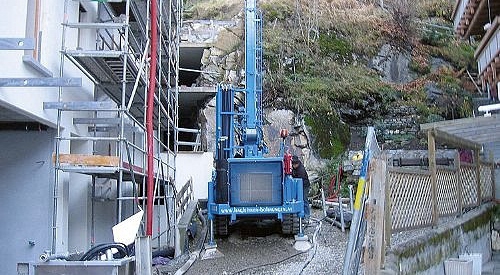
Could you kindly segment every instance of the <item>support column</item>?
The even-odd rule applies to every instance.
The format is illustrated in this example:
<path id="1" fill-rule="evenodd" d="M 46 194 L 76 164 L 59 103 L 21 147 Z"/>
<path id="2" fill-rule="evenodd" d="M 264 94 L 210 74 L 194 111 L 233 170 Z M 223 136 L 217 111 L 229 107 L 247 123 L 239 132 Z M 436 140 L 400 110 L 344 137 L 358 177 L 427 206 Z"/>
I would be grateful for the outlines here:
<path id="1" fill-rule="evenodd" d="M 365 239 L 366 245 L 364 256 L 365 270 L 366 274 L 376 274 L 380 273 L 385 253 L 384 234 L 384 223 L 386 212 L 384 214 L 386 194 L 385 196 L 386 175 L 387 171 L 386 166 L 386 161 L 381 158 L 379 159 L 373 159 L 370 164 L 370 177 L 371 179 L 370 194 L 368 199 L 365 213 L 367 217 L 367 226 Z"/>
<path id="2" fill-rule="evenodd" d="M 428 133 L 428 155 L 429 169 L 431 177 L 431 187 L 432 209 L 432 225 L 435 226 L 437 225 L 438 212 L 437 205 L 437 178 L 436 171 L 437 173 L 436 163 L 436 159 L 435 138 L 434 133 L 431 129 Z"/>
<path id="3" fill-rule="evenodd" d="M 460 158 L 458 151 L 454 158 L 456 172 L 457 190 L 457 203 L 458 201 L 457 212 L 458 216 L 462 216 L 463 201 L 462 194 L 463 190 L 463 186 L 460 169 L 461 171 Z"/>

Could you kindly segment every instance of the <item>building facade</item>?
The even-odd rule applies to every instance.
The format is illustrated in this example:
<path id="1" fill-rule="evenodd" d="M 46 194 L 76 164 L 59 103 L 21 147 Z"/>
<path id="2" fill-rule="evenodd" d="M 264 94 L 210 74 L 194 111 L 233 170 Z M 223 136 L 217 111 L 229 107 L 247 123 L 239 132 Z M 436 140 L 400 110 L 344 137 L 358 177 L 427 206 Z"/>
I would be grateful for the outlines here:
<path id="1" fill-rule="evenodd" d="M 4 176 L 0 182 L 0 211 L 2 243 L 9 249 L 0 260 L 0 268 L 3 274 L 15 274 L 28 263 L 35 262 L 43 252 L 60 253 L 86 252 L 94 244 L 113 241 L 112 226 L 145 208 L 148 178 L 146 124 L 153 124 L 154 165 L 153 169 L 154 187 L 153 247 L 173 246 L 175 235 L 175 205 L 173 193 L 175 178 L 175 161 L 178 143 L 178 90 L 179 37 L 181 0 L 158 1 L 158 42 L 156 52 L 151 52 L 149 1 L 122 0 L 96 1 L 23 0 L 4 3 L 0 12 L 3 23 L 0 28 L 0 171 Z M 153 55 L 159 60 L 156 71 L 152 120 L 146 120 L 150 62 Z M 145 234 L 143 225 L 138 234 Z"/>

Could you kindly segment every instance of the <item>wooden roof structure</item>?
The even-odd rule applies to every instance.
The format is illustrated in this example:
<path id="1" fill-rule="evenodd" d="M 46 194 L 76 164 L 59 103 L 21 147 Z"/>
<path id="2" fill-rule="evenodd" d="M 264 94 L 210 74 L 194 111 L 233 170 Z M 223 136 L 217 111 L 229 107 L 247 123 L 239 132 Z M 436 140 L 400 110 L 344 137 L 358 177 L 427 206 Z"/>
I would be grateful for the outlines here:
<path id="1" fill-rule="evenodd" d="M 454 145 L 466 149 L 480 150 L 484 144 L 496 142 L 500 142 L 500 115 L 492 115 L 489 117 L 479 117 L 458 119 L 422 124 L 420 126 L 422 132 L 433 135 L 436 140 Z"/>

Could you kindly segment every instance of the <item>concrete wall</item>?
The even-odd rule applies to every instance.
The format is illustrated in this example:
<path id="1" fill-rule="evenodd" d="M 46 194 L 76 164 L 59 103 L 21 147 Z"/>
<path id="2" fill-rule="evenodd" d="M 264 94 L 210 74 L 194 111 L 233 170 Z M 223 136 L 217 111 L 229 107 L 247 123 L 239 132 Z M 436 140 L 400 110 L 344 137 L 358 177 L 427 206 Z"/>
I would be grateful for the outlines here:
<path id="1" fill-rule="evenodd" d="M 460 219 L 456 219 L 429 231 L 427 234 L 414 238 L 387 251 L 384 274 L 418 274 L 441 275 L 445 275 L 444 265 L 444 261 L 450 258 L 458 258 L 459 254 L 472 253 L 481 253 L 483 263 L 487 262 L 491 257 L 491 209 L 492 205 L 486 205 L 465 214 Z"/>
<path id="2" fill-rule="evenodd" d="M 208 199 L 208 183 L 211 179 L 213 167 L 213 152 L 179 152 L 176 158 L 176 186 L 179 190 L 192 176 L 193 180 L 194 197 L 197 199 Z"/>
<path id="3" fill-rule="evenodd" d="M 2 245 L 2 251 L 0 259 L 0 269 L 2 274 L 11 275 L 16 274 L 16 263 L 21 262 L 27 262 L 36 260 L 40 254 L 51 247 L 52 196 L 53 178 L 54 178 L 51 159 L 55 130 L 48 131 L 0 131 L 0 172 L 2 176 L 0 182 L 0 238 Z"/>

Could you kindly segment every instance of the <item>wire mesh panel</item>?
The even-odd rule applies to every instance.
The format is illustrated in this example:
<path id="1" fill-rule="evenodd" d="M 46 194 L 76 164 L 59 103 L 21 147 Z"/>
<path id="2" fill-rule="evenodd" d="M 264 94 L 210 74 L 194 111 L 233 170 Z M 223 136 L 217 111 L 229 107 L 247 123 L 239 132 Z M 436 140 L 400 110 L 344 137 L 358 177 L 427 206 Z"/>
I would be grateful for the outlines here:
<path id="1" fill-rule="evenodd" d="M 390 196 L 391 200 L 390 211 L 392 219 L 392 223 L 391 227 L 393 231 L 397 231 L 430 225 L 432 220 L 431 180 L 428 173 L 418 173 L 394 169 L 389 171 Z"/>
<path id="2" fill-rule="evenodd" d="M 475 166 L 469 165 L 462 165 L 460 168 L 460 174 L 462 186 L 462 196 L 463 206 L 466 207 L 475 205 L 477 202 L 477 192 L 476 173 Z"/>
<path id="3" fill-rule="evenodd" d="M 267 202 L 272 201 L 273 197 L 272 182 L 273 178 L 271 173 L 241 173 L 240 176 L 240 198 L 242 202 Z"/>
<path id="4" fill-rule="evenodd" d="M 488 200 L 492 198 L 493 197 L 492 170 L 491 164 L 487 164 L 485 163 L 480 165 L 480 179 L 481 195 L 483 200 Z"/>
<path id="5" fill-rule="evenodd" d="M 458 192 L 457 183 L 458 185 L 457 175 L 454 170 L 437 169 L 437 200 L 438 216 L 446 216 L 454 214 L 459 212 L 459 205 L 457 202 L 458 195 L 457 190 Z"/>

